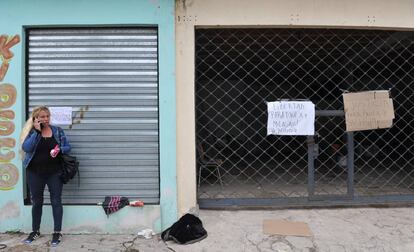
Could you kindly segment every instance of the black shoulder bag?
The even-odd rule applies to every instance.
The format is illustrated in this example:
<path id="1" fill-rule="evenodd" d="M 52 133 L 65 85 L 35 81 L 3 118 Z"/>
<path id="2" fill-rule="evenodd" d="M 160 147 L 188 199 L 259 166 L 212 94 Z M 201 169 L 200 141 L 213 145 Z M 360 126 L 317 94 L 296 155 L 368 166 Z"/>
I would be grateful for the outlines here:
<path id="1" fill-rule="evenodd" d="M 61 176 L 60 176 L 63 183 L 65 184 L 69 182 L 69 180 L 73 179 L 76 174 L 78 174 L 78 186 L 80 182 L 79 173 L 79 163 L 76 159 L 76 157 L 67 154 L 63 154 L 61 155 L 62 163 L 62 171 Z"/>
<path id="2" fill-rule="evenodd" d="M 79 163 L 76 158 L 75 156 L 72 156 L 68 154 L 63 154 L 62 152 L 61 156 L 62 166 L 62 171 L 60 177 L 63 183 L 63 184 L 67 184 L 70 180 L 74 178 L 77 173 L 78 175 L 78 187 L 80 184 L 79 167 Z M 60 141 L 62 141 L 61 138 L 60 128 L 58 128 L 58 132 Z"/>

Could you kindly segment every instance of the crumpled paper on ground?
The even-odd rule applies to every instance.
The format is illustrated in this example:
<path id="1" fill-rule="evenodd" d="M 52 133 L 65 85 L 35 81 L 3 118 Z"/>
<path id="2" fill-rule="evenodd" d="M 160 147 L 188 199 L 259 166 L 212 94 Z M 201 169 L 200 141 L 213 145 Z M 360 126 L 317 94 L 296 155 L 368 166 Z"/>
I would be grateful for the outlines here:
<path id="1" fill-rule="evenodd" d="M 146 239 L 151 239 L 153 235 L 157 234 L 155 232 L 154 233 L 152 229 L 144 229 L 140 231 L 136 234 L 139 236 L 141 236 L 145 238 Z"/>

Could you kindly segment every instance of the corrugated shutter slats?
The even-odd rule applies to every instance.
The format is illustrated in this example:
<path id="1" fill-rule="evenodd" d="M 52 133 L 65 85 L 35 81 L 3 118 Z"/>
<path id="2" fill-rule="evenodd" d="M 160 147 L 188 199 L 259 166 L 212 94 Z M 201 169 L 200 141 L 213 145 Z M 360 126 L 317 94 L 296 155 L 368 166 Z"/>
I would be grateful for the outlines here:
<path id="1" fill-rule="evenodd" d="M 63 127 L 73 147 L 72 154 L 80 158 L 81 182 L 79 188 L 77 178 L 64 186 L 62 201 L 67 204 L 95 204 L 102 201 L 105 195 L 119 195 L 142 200 L 146 203 L 159 203 L 159 145 L 158 116 L 158 37 L 156 28 L 79 28 L 74 29 L 28 29 L 28 104 L 30 112 L 35 106 L 44 105 L 53 107 L 68 106 L 73 108 L 73 125 Z M 50 196 L 46 192 L 44 197 Z"/>

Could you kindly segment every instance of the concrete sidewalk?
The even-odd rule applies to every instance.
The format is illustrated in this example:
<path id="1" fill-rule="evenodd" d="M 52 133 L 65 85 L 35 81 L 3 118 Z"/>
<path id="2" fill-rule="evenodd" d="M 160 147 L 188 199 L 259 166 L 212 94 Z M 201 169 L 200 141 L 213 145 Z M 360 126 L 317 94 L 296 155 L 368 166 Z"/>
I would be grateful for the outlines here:
<path id="1" fill-rule="evenodd" d="M 182 251 L 186 252 L 235 251 L 244 251 L 249 252 L 260 251 L 264 252 L 271 251 L 301 251 L 314 252 L 372 251 L 379 252 L 383 251 L 410 252 L 414 251 L 414 208 L 407 207 L 399 208 L 365 208 L 323 209 L 277 210 L 257 210 L 223 211 L 201 210 L 199 215 L 205 227 L 209 234 L 207 238 L 197 243 L 188 245 L 179 245 L 172 242 L 165 243 L 156 236 L 148 240 L 132 235 L 74 235 L 64 234 L 63 241 L 57 248 L 49 248 L 50 235 L 43 235 L 31 245 L 26 245 L 21 242 L 27 235 L 19 233 L 11 234 L 0 234 L 0 243 L 5 243 L 8 247 L 0 252 L 7 251 L 145 251 Z M 264 235 L 262 229 L 263 219 L 285 219 L 285 220 L 306 222 L 312 231 L 313 237 L 304 237 L 269 235 Z"/>

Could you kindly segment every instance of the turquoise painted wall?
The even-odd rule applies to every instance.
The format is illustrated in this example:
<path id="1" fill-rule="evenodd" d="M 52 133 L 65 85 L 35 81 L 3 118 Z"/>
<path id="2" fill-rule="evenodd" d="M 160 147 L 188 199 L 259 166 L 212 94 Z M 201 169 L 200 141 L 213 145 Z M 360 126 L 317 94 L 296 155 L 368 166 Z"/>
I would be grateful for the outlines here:
<path id="1" fill-rule="evenodd" d="M 1 135 L 2 129 L 0 125 L 0 158 L 14 150 L 16 156 L 10 160 L 0 160 L 0 177 L 4 181 L 10 181 L 10 176 L 5 173 L 5 166 L 12 163 L 17 169 L 20 177 L 16 185 L 6 190 L 0 188 L 0 232 L 11 230 L 31 231 L 31 206 L 23 205 L 23 174 L 21 161 L 18 157 L 19 142 L 18 138 L 25 118 L 25 74 L 24 70 L 25 60 L 24 28 L 36 26 L 52 27 L 57 26 L 65 27 L 82 26 L 146 25 L 151 26 L 157 26 L 159 31 L 159 78 L 160 154 L 160 205 L 148 205 L 141 209 L 133 208 L 125 208 L 108 219 L 99 206 L 64 206 L 63 232 L 76 233 L 135 233 L 141 228 L 152 228 L 158 231 L 171 225 L 177 218 L 176 152 L 175 91 L 175 53 L 174 20 L 174 0 L 124 0 L 120 1 L 104 0 L 75 0 L 67 1 L 45 0 L 2 0 L 0 4 L 0 34 L 8 35 L 9 39 L 15 35 L 20 35 L 20 42 L 9 49 L 15 54 L 11 59 L 0 59 L 0 64 L 7 61 L 10 65 L 4 78 L 0 83 L 0 105 L 6 103 L 9 98 L 5 94 L 4 83 L 8 83 L 15 87 L 17 95 L 16 101 L 10 108 L 0 107 L 0 111 L 13 110 L 16 118 L 8 120 L 14 123 L 15 129 L 11 135 Z M 53 222 L 50 206 L 44 206 L 41 232 L 52 232 Z M 12 138 L 16 140 L 16 146 L 10 150 L 5 148 L 5 138 Z M 6 120 L 4 115 L 0 122 Z"/>

